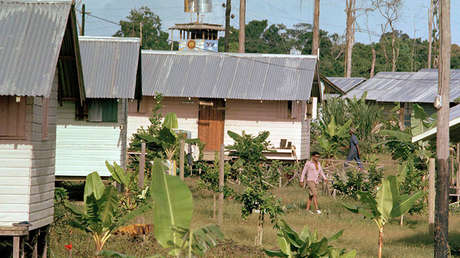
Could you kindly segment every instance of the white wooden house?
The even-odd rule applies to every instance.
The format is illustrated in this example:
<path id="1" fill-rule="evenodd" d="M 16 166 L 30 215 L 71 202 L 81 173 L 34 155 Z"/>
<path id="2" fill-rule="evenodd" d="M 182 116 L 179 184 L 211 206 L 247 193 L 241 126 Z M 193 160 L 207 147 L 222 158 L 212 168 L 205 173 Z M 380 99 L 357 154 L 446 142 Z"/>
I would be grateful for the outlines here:
<path id="1" fill-rule="evenodd" d="M 75 103 L 64 101 L 62 106 L 58 107 L 57 120 L 56 167 L 56 176 L 62 177 L 77 176 L 83 177 L 96 170 L 102 176 L 111 176 L 106 168 L 105 161 L 112 163 L 116 162 L 124 167 L 126 159 L 127 133 L 127 111 L 128 99 L 141 98 L 140 40 L 136 38 L 92 37 L 85 36 L 79 38 L 85 88 L 87 102 L 86 110 L 82 117 L 75 117 Z"/>
<path id="2" fill-rule="evenodd" d="M 39 229 L 52 223 L 53 219 L 56 137 L 56 108 L 63 100 L 74 101 L 80 107 L 84 100 L 84 93 L 74 8 L 71 2 L 54 2 L 0 1 L 0 202 L 0 235 L 7 235 L 14 231 L 18 234 L 29 234 L 21 227 L 16 227 L 14 223 L 28 222 L 28 230 Z M 15 239 L 14 243 L 16 248 L 19 242 Z"/>
<path id="3" fill-rule="evenodd" d="M 304 159 L 309 158 L 310 146 L 310 119 L 307 115 L 307 107 L 311 107 L 312 97 L 321 98 L 316 56 L 257 54 L 214 53 L 153 51 L 142 51 L 143 99 L 138 112 L 136 102 L 130 105 L 128 117 L 128 135 L 132 135 L 140 126 L 147 127 L 153 105 L 152 96 L 158 93 L 164 95 L 162 113 L 175 112 L 178 117 L 180 129 L 191 131 L 191 138 L 198 138 L 206 144 L 205 151 L 217 151 L 222 143 L 229 146 L 233 140 L 226 134 L 229 130 L 239 133 L 257 134 L 262 131 L 269 131 L 272 147 L 279 149 L 281 140 L 285 139 L 296 147 L 297 158 Z"/>

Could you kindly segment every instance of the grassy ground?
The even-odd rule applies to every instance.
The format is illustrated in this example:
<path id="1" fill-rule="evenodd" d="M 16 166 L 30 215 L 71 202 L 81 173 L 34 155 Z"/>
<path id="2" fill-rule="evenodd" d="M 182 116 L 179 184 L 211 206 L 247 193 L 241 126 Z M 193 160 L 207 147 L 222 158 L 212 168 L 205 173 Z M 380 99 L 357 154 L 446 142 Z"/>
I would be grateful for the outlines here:
<path id="1" fill-rule="evenodd" d="M 362 216 L 350 213 L 341 206 L 341 200 L 335 200 L 331 197 L 321 196 L 319 200 L 320 207 L 323 211 L 323 215 L 315 215 L 305 212 L 305 193 L 302 188 L 291 186 L 275 192 L 283 201 L 287 209 L 284 219 L 297 230 L 301 230 L 305 224 L 312 230 L 317 230 L 320 235 L 330 236 L 342 229 L 345 230 L 343 236 L 333 244 L 337 246 L 348 249 L 356 249 L 359 257 L 376 257 L 377 251 L 377 229 L 373 221 L 363 220 Z M 433 257 L 433 242 L 427 232 L 427 215 L 407 216 L 403 229 L 399 225 L 399 221 L 394 221 L 385 227 L 383 257 Z M 252 215 L 244 222 L 240 216 L 240 205 L 233 200 L 226 200 L 225 206 L 223 231 L 227 240 L 221 245 L 207 254 L 208 257 L 263 257 L 263 252 L 253 245 L 256 232 L 256 216 Z M 73 257 L 93 257 L 93 244 L 88 235 L 64 225 L 55 225 L 51 231 L 51 257 L 67 257 L 64 245 L 72 243 L 73 247 Z M 139 257 L 163 252 L 150 233 L 144 238 L 133 238 L 123 235 L 114 235 L 106 245 L 106 249 L 114 250 Z M 194 195 L 195 210 L 192 226 L 197 227 L 215 222 L 212 218 L 212 196 L 205 192 L 195 188 L 196 183 L 193 179 L 187 181 L 191 188 Z M 460 217 L 453 214 L 450 218 L 450 243 L 460 243 Z M 276 232 L 267 221 L 264 234 L 264 248 L 276 248 Z M 150 221 L 151 214 L 145 214 L 145 221 Z"/>

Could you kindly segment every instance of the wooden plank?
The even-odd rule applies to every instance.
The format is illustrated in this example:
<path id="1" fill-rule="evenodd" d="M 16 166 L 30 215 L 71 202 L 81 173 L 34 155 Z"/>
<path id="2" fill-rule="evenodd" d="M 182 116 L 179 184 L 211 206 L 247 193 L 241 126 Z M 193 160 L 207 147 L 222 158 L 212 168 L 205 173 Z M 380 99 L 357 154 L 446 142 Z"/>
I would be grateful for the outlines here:
<path id="1" fill-rule="evenodd" d="M 184 180 L 184 166 L 185 160 L 184 153 L 185 143 L 183 139 L 181 139 L 180 142 L 180 159 L 179 163 L 180 171 L 180 176 L 181 180 Z"/>
<path id="2" fill-rule="evenodd" d="M 145 164 L 146 148 L 146 144 L 147 143 L 143 142 L 141 144 L 141 152 L 140 156 L 139 167 L 138 184 L 140 188 L 142 188 L 144 187 L 145 169 Z"/>

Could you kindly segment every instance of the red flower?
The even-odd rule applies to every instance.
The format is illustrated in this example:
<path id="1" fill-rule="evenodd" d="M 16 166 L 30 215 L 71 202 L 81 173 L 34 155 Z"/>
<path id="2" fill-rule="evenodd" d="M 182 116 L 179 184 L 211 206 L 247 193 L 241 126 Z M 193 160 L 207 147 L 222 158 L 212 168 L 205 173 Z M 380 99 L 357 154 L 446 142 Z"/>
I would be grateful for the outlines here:
<path id="1" fill-rule="evenodd" d="M 72 249 L 72 244 L 69 244 L 64 246 L 67 250 L 71 251 Z"/>

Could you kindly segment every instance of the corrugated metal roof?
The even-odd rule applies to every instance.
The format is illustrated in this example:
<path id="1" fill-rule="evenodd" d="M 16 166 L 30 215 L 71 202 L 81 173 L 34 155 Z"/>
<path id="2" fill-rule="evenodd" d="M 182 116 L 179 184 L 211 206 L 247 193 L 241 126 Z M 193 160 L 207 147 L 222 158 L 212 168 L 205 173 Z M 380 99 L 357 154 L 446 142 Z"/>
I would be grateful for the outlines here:
<path id="1" fill-rule="evenodd" d="M 348 92 L 366 80 L 366 78 L 360 77 L 344 78 L 346 77 L 328 77 L 326 78 L 346 93 Z"/>
<path id="2" fill-rule="evenodd" d="M 153 95 L 158 92 L 165 96 L 186 97 L 244 99 L 265 100 L 309 100 L 316 68 L 316 57 L 310 56 L 251 54 L 184 52 L 162 51 L 142 51 L 143 95 Z"/>
<path id="3" fill-rule="evenodd" d="M 460 105 L 457 105 L 449 109 L 449 120 L 450 136 L 450 140 L 454 142 L 459 142 L 460 140 L 460 136 L 459 131 L 460 133 L 460 126 L 459 128 L 460 122 Z M 435 127 L 431 129 L 412 138 L 412 142 L 415 142 L 432 138 L 436 135 L 437 131 L 437 127 Z"/>
<path id="4" fill-rule="evenodd" d="M 39 96 L 49 96 L 51 91 L 52 82 L 56 69 L 57 62 L 71 7 L 71 1 L 49 2 L 32 2 L 0 1 L 0 95 Z"/>
<path id="5" fill-rule="evenodd" d="M 423 69 L 418 72 L 383 72 L 379 73 L 374 77 L 368 80 L 349 92 L 345 97 L 361 96 L 366 90 L 368 93 L 367 99 L 374 100 L 381 102 L 401 102 L 424 103 L 433 103 L 438 90 L 438 83 L 437 79 L 438 75 L 437 70 L 431 69 Z M 460 96 L 460 70 L 451 70 L 450 93 L 451 102 Z"/>
<path id="6" fill-rule="evenodd" d="M 85 83 L 86 98 L 134 98 L 137 81 L 137 75 L 139 64 L 140 39 L 136 38 L 95 37 L 89 37 L 85 36 L 79 38 L 81 58 L 82 58 L 83 75 Z"/>
<path id="7" fill-rule="evenodd" d="M 348 94 L 344 97 L 351 98 L 355 97 L 360 98 L 367 91 L 367 95 L 366 99 L 370 100 L 394 102 L 394 100 L 390 100 L 393 95 L 392 92 L 397 91 L 405 81 L 412 76 L 416 72 L 380 72 L 372 78 L 367 80 L 347 93 Z"/>

